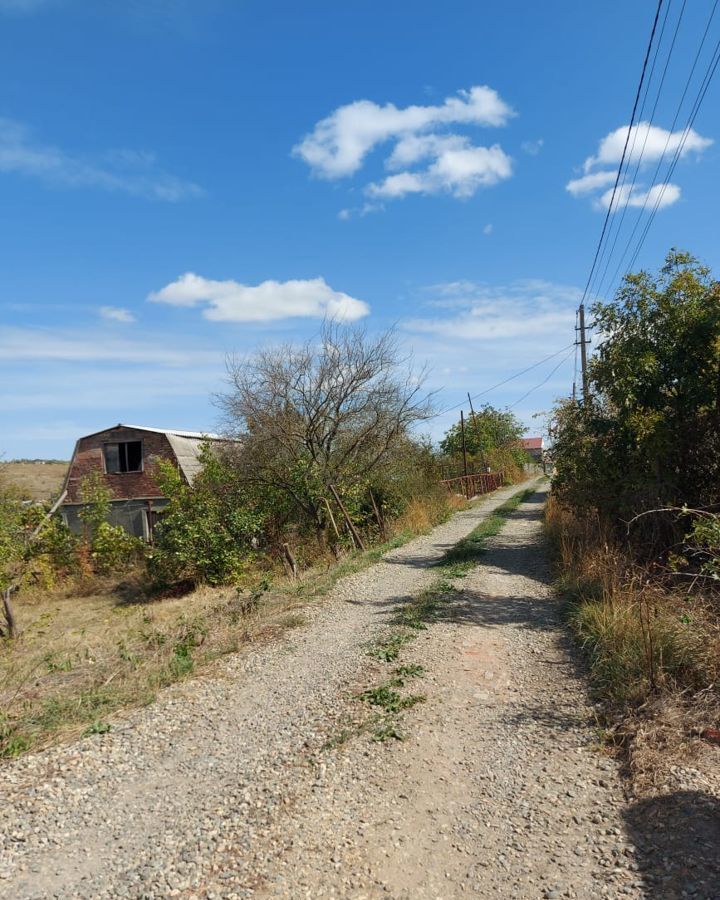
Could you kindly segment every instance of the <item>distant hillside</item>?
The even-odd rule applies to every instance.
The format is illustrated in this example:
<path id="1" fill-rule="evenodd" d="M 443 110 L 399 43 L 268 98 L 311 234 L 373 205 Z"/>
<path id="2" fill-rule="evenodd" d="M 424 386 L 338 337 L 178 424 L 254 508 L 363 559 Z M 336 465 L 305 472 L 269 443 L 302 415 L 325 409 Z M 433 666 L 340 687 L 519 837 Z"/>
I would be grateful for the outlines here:
<path id="1" fill-rule="evenodd" d="M 27 461 L 23 460 L 0 463 L 0 480 L 3 484 L 15 487 L 24 499 L 39 501 L 44 501 L 57 496 L 61 489 L 68 466 L 68 462 L 55 460 L 44 461 L 40 460 Z"/>

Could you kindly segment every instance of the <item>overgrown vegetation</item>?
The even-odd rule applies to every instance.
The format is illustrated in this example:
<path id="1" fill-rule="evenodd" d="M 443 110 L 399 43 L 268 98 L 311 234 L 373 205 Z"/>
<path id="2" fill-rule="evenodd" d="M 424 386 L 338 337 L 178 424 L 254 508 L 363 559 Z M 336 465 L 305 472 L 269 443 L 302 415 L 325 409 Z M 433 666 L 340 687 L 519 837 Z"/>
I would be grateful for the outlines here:
<path id="1" fill-rule="evenodd" d="M 646 734 L 648 717 L 660 722 L 672 706 L 686 736 L 697 719 L 718 716 L 720 673 L 720 599 L 717 591 L 720 568 L 720 458 L 716 450 L 720 439 L 720 290 L 707 269 L 686 253 L 672 251 L 656 278 L 645 272 L 628 276 L 612 302 L 595 304 L 592 313 L 601 340 L 590 364 L 590 394 L 583 403 L 565 401 L 556 409 L 552 426 L 554 466 L 553 495 L 547 511 L 547 523 L 557 549 L 560 583 L 570 600 L 570 623 L 589 654 L 597 695 L 606 700 L 614 734 L 632 742 L 640 731 Z"/>
<path id="2" fill-rule="evenodd" d="M 362 331 L 326 325 L 318 339 L 304 345 L 265 351 L 229 366 L 229 392 L 219 399 L 234 441 L 208 444 L 201 453 L 199 470 L 190 485 L 173 465 L 158 460 L 148 463 L 169 502 L 154 529 L 154 542 L 150 547 L 111 523 L 111 490 L 99 471 L 84 478 L 80 488 L 82 534 L 71 533 L 58 516 L 47 518 L 48 505 L 29 505 L 0 484 L 0 588 L 18 587 L 17 630 L 0 647 L 0 755 L 13 755 L 48 742 L 58 732 L 101 734 L 111 711 L 147 702 L 158 688 L 184 677 L 204 662 L 278 628 L 304 598 L 320 596 L 339 577 L 371 564 L 389 549 L 437 525 L 465 503 L 439 484 L 436 450 L 412 432 L 430 413 L 429 398 L 422 393 L 422 381 L 400 354 L 392 331 L 371 339 Z M 379 653 L 391 661 L 399 651 L 399 636 Z M 420 627 L 424 612 L 414 621 L 399 623 L 406 633 Z"/>
<path id="3" fill-rule="evenodd" d="M 489 470 L 504 472 L 508 484 L 522 480 L 524 466 L 530 459 L 522 447 L 521 440 L 525 427 L 511 411 L 498 409 L 487 404 L 472 413 L 464 421 L 464 439 L 465 451 L 471 471 L 482 472 Z M 440 443 L 444 465 L 456 473 L 461 474 L 456 461 L 461 458 L 463 447 L 463 430 L 460 422 L 456 422 L 448 431 Z"/>

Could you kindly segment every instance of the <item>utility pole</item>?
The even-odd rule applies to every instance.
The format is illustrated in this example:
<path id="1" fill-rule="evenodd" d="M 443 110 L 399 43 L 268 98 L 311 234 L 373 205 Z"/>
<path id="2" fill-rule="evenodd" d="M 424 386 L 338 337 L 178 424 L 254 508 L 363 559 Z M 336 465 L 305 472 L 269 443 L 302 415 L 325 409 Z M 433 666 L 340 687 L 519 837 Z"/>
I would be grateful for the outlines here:
<path id="1" fill-rule="evenodd" d="M 463 460 L 464 474 L 466 477 L 468 474 L 467 455 L 466 448 L 465 425 L 464 417 L 464 413 L 461 409 L 461 417 L 460 421 L 461 425 L 461 440 Z"/>
<path id="2" fill-rule="evenodd" d="M 485 470 L 485 456 L 482 447 L 482 440 L 480 432 L 478 430 L 475 413 L 470 392 L 466 393 L 468 397 L 473 425 L 478 439 L 478 445 L 480 453 L 482 469 Z"/>
<path id="3" fill-rule="evenodd" d="M 589 398 L 588 376 L 587 363 L 587 344 L 590 342 L 586 339 L 585 316 L 585 308 L 582 302 L 579 308 L 579 325 L 581 360 L 582 377 L 583 399 L 583 403 L 586 403 Z"/>

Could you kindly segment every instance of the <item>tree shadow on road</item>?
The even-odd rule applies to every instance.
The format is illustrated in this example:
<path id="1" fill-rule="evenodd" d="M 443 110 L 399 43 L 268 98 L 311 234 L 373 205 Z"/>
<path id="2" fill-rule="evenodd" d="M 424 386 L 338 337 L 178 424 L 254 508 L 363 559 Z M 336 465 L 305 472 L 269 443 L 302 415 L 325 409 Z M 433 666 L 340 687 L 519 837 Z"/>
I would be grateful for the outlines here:
<path id="1" fill-rule="evenodd" d="M 636 858 L 648 897 L 676 900 L 689 897 L 699 900 L 718 900 L 720 896 L 720 800 L 703 791 L 680 791 L 640 800 L 629 806 L 623 813 L 628 833 L 636 848 Z"/>

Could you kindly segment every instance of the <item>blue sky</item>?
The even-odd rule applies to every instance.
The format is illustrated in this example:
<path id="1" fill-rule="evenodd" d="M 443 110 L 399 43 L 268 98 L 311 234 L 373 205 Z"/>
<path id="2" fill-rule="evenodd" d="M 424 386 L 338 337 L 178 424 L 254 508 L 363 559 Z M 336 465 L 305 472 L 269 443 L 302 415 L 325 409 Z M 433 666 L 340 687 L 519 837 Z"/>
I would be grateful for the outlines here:
<path id="1" fill-rule="evenodd" d="M 611 187 L 655 8 L 655 2 L 437 2 L 185 0 L 0 0 L 0 453 L 13 457 L 69 457 L 75 437 L 120 422 L 212 431 L 219 416 L 209 397 L 223 387 L 225 355 L 314 334 L 324 313 L 363 323 L 372 331 L 396 323 L 404 345 L 431 368 L 428 383 L 443 408 L 478 393 L 572 342 L 575 306 L 589 270 L 605 212 L 603 194 Z M 637 263 L 655 269 L 670 246 L 684 246 L 719 271 L 717 215 L 720 172 L 718 83 L 705 101 Z M 626 215 L 635 215 L 666 136 L 712 3 L 700 0 L 686 9 L 653 124 L 663 131 L 638 131 L 647 154 Z M 480 399 L 512 408 L 535 431 L 535 415 L 571 389 L 574 359 L 564 354 Z M 430 425 L 437 437 L 454 417 L 448 413 Z M 668 35 L 680 10 L 669 8 Z"/>

